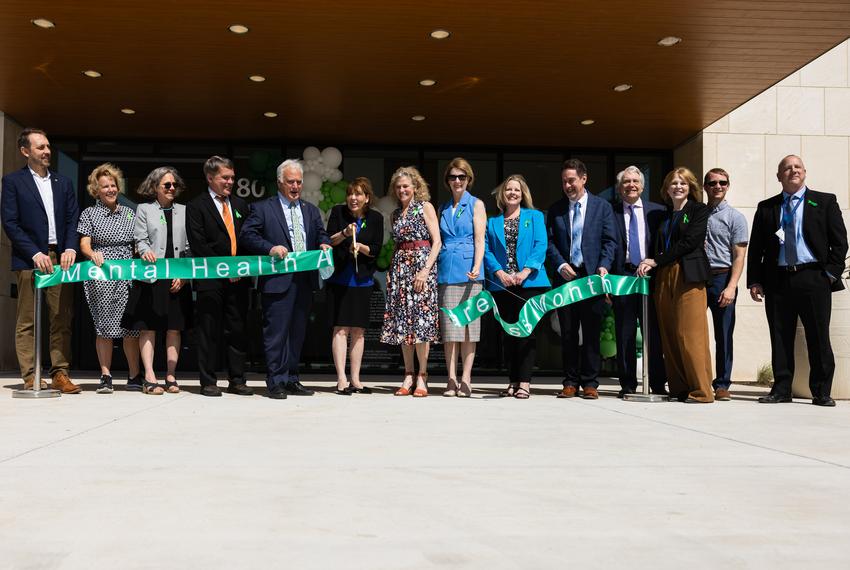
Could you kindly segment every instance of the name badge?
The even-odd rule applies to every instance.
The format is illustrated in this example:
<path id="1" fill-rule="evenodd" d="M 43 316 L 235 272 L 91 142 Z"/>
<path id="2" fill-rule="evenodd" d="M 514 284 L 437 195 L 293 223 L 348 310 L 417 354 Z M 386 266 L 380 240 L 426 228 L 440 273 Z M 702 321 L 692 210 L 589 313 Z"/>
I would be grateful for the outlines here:
<path id="1" fill-rule="evenodd" d="M 778 238 L 781 245 L 784 245 L 785 239 L 785 233 L 784 229 L 780 227 L 775 233 L 775 234 Z"/>

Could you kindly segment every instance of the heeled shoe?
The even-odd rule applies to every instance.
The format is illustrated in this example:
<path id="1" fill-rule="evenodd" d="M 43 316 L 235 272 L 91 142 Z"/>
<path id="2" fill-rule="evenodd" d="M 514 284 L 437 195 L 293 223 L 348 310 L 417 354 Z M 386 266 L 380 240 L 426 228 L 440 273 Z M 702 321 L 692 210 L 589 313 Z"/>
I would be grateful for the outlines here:
<path id="1" fill-rule="evenodd" d="M 414 371 L 405 371 L 405 375 L 404 379 L 403 384 L 399 389 L 395 391 L 394 396 L 407 396 L 411 394 L 411 389 L 413 386 L 413 381 Z M 410 382 L 408 385 L 407 378 L 410 377 Z"/>
<path id="2" fill-rule="evenodd" d="M 458 384 L 455 378 L 449 378 L 447 383 L 447 387 L 445 391 L 441 394 L 445 397 L 455 397 L 458 393 Z"/>
<path id="3" fill-rule="evenodd" d="M 470 398 L 472 391 L 471 382 L 465 382 L 461 381 L 461 383 L 457 391 L 457 397 L 462 398 Z"/>
<path id="4" fill-rule="evenodd" d="M 413 393 L 413 397 L 427 397 L 428 395 L 427 381 L 428 375 L 427 373 L 419 373 L 417 376 L 417 386 Z M 419 388 L 420 380 L 424 384 L 424 388 Z"/>

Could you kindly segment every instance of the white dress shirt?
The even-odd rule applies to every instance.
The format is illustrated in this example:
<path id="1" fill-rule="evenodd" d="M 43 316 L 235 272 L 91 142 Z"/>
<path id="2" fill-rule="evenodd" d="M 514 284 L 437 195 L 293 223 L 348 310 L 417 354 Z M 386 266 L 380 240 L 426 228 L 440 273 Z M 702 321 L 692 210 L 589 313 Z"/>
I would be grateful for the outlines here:
<path id="1" fill-rule="evenodd" d="M 30 170 L 46 211 L 48 222 L 48 245 L 58 245 L 54 208 L 52 187 L 49 170 L 46 177 L 42 177 L 30 168 Z"/>
<path id="2" fill-rule="evenodd" d="M 633 206 L 637 217 L 638 225 L 637 225 L 640 244 L 640 260 L 647 259 L 646 248 L 646 225 L 644 222 L 642 199 L 639 198 Z M 625 247 L 627 261 L 630 244 L 629 243 L 629 231 L 631 219 L 630 206 L 627 202 L 623 201 L 624 219 L 625 225 L 626 249 Z"/>

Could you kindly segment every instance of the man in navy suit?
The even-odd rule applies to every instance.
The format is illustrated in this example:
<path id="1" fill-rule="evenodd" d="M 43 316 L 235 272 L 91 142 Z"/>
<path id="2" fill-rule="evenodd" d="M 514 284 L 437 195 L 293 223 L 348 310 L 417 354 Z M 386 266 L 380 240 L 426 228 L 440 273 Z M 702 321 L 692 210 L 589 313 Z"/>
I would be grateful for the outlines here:
<path id="1" fill-rule="evenodd" d="M 612 272 L 619 275 L 634 275 L 641 260 L 651 256 L 653 239 L 664 218 L 666 209 L 663 205 L 641 200 L 646 181 L 642 172 L 637 166 L 629 166 L 617 174 L 617 190 L 622 200 L 613 206 L 618 238 Z M 649 323 L 643 323 L 642 301 L 645 297 L 641 295 L 613 296 L 617 350 L 618 375 L 621 387 L 618 397 L 635 393 L 637 388 L 636 367 L 636 322 L 640 320 L 644 333 L 649 333 L 649 355 L 644 355 L 644 362 L 648 364 L 648 376 L 652 393 L 666 394 L 663 356 L 654 304 L 651 295 L 647 296 L 649 304 Z"/>
<path id="2" fill-rule="evenodd" d="M 547 227 L 549 239 L 547 257 L 556 273 L 555 286 L 592 274 L 607 275 L 612 265 L 616 247 L 616 231 L 612 208 L 608 202 L 586 191 L 587 169 L 582 161 L 570 158 L 562 167 L 562 183 L 565 196 L 550 207 L 547 217 Z M 598 399 L 598 375 L 600 367 L 600 333 L 605 304 L 604 296 L 596 296 L 563 307 L 557 310 L 560 327 L 564 373 L 563 389 L 559 397 L 574 397 L 581 385 L 583 399 Z M 579 327 L 581 327 L 583 342 L 579 351 Z"/>
<path id="3" fill-rule="evenodd" d="M 77 232 L 79 209 L 76 193 L 69 178 L 49 170 L 52 149 L 45 132 L 37 129 L 28 128 L 23 130 L 18 140 L 18 146 L 27 161 L 27 166 L 3 177 L 0 204 L 2 212 L 2 225 L 12 245 L 12 270 L 17 272 L 18 303 L 16 325 L 16 351 L 25 388 L 32 389 L 34 380 L 34 298 L 33 269 L 50 274 L 55 263 L 67 270 L 74 262 L 79 242 Z M 82 389 L 71 381 L 68 374 L 71 355 L 71 323 L 73 315 L 73 285 L 64 284 L 45 289 L 45 294 L 50 316 L 50 350 L 52 387 L 64 393 L 79 393 Z"/>
<path id="4" fill-rule="evenodd" d="M 316 270 L 259 277 L 258 285 L 262 294 L 264 347 L 266 357 L 269 398 L 285 399 L 288 395 L 313 395 L 313 391 L 306 388 L 299 382 L 298 369 L 312 298 L 312 293 L 318 286 L 318 273 Z M 285 160 L 277 169 L 278 194 L 273 197 L 257 203 L 243 226 L 240 242 L 249 253 L 268 255 L 282 259 L 290 252 L 331 248 L 318 207 L 302 200 L 303 168 L 298 160 Z"/>

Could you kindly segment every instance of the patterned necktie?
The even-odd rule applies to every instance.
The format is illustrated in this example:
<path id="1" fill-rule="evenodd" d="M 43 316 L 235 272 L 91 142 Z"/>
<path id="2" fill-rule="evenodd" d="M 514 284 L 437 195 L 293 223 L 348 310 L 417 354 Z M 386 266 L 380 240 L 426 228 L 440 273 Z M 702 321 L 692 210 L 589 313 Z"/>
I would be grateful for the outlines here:
<path id="1" fill-rule="evenodd" d="M 300 208 L 298 207 L 296 202 L 290 202 L 290 211 L 293 228 L 293 245 L 294 251 L 302 252 L 306 250 L 304 240 L 303 222 Z"/>
<path id="2" fill-rule="evenodd" d="M 221 202 L 222 208 L 222 215 L 231 243 L 231 256 L 235 256 L 237 251 L 237 243 L 234 223 L 230 213 L 226 198 L 222 196 L 217 196 L 217 199 Z"/>
<path id="3" fill-rule="evenodd" d="M 571 250 L 570 255 L 572 265 L 579 267 L 583 264 L 582 251 L 581 252 L 582 239 L 583 221 L 581 213 L 581 202 L 575 202 L 574 214 L 572 222 L 571 241 Z"/>
<path id="4" fill-rule="evenodd" d="M 784 247 L 786 264 L 790 266 L 798 264 L 797 250 L 796 223 L 796 216 L 792 206 L 792 200 L 796 202 L 799 198 L 793 196 L 786 199 L 785 210 L 785 216 L 786 222 L 784 227 L 785 237 Z"/>
<path id="5" fill-rule="evenodd" d="M 630 205 L 629 208 L 630 216 L 630 220 L 628 232 L 629 248 L 629 260 L 630 264 L 637 266 L 642 259 L 640 245 L 640 241 L 638 229 L 638 222 L 634 205 Z"/>

